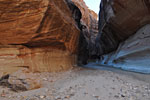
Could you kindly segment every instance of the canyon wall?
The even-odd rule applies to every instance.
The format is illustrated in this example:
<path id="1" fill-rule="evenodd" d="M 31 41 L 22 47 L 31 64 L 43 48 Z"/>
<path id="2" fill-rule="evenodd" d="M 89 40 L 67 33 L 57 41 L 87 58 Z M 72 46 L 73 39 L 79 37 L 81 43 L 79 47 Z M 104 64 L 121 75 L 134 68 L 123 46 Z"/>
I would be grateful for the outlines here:
<path id="1" fill-rule="evenodd" d="M 97 21 L 98 15 L 96 13 L 88 8 L 83 0 L 66 0 L 69 2 L 73 2 L 69 4 L 71 10 L 73 11 L 73 6 L 76 5 L 81 12 L 82 13 L 82 17 L 80 23 L 81 24 L 77 23 L 80 27 L 81 31 L 82 30 L 79 38 L 79 42 L 78 55 L 78 65 L 88 64 L 86 63 L 88 63 L 88 59 L 90 58 L 91 53 L 90 53 L 95 43 L 95 40 L 98 34 L 98 19 Z M 78 13 L 78 11 L 76 11 L 72 12 L 73 16 L 75 14 L 73 13 Z M 76 17 L 74 16 L 73 17 L 76 19 Z M 77 22 L 79 22 L 78 19 Z"/>
<path id="2" fill-rule="evenodd" d="M 118 47 L 118 44 L 126 39 L 130 36 L 134 34 L 135 34 L 136 31 L 143 26 L 150 23 L 150 2 L 147 0 L 112 0 L 106 1 L 108 0 L 102 0 L 100 8 L 101 8 L 101 10 L 99 16 L 100 17 L 99 24 L 99 35 L 97 38 L 97 42 L 99 42 L 99 44 L 97 44 L 97 48 L 101 49 L 99 53 L 99 55 L 103 54 L 108 53 L 114 50 Z"/>
<path id="3" fill-rule="evenodd" d="M 78 7 L 80 10 L 82 14 L 82 17 L 81 22 L 83 26 L 84 24 L 84 31 L 86 31 L 84 34 L 87 40 L 87 41 L 91 41 L 94 42 L 96 35 L 97 37 L 98 29 L 98 22 L 97 18 L 98 20 L 98 15 L 92 10 L 89 9 L 83 0 L 72 0 L 77 7 L 78 5 Z"/>
<path id="4" fill-rule="evenodd" d="M 77 5 L 80 10 L 82 14 L 82 20 L 81 18 L 82 28 L 82 33 L 80 37 L 80 41 L 79 56 L 80 56 L 79 61 L 83 61 L 84 64 L 87 64 L 88 63 L 88 59 L 90 59 L 93 54 L 93 49 L 95 46 L 95 40 L 98 34 L 98 16 L 94 11 L 89 9 L 85 3 L 84 0 L 71 0 L 73 1 L 75 5 Z M 83 37 L 85 38 L 83 41 Z"/>
<path id="5" fill-rule="evenodd" d="M 27 68 L 34 72 L 42 72 L 46 71 L 51 72 L 63 71 L 64 70 L 69 69 L 78 64 L 86 64 L 89 57 L 89 50 L 88 50 L 90 42 L 93 36 L 95 38 L 98 32 L 97 14 L 89 9 L 86 5 L 83 0 L 18 0 L 1 0 L 0 3 L 0 62 L 0 71 L 3 73 L 10 73 L 22 68 Z"/>
<path id="6" fill-rule="evenodd" d="M 0 3 L 0 71 L 6 73 L 14 71 L 22 67 L 30 68 L 29 69 L 34 72 L 41 72 L 45 71 L 54 72 L 63 70 L 68 69 L 77 64 L 78 44 L 81 31 L 80 26 L 76 23 L 80 23 L 81 14 L 76 13 L 72 14 L 68 6 L 68 1 L 62 0 L 7 0 L 1 0 Z M 80 9 L 74 8 L 80 13 Z"/>
<path id="7" fill-rule="evenodd" d="M 150 20 L 150 1 L 148 0 L 102 0 L 100 7 L 101 9 L 99 15 L 100 18 L 99 23 L 99 32 L 98 36 L 96 40 L 96 50 L 95 54 L 97 54 L 102 57 L 101 58 L 101 64 L 108 65 L 128 70 L 136 71 L 146 73 L 150 73 L 149 54 L 149 48 L 150 46 L 148 44 L 150 32 L 150 26 L 149 28 Z"/>

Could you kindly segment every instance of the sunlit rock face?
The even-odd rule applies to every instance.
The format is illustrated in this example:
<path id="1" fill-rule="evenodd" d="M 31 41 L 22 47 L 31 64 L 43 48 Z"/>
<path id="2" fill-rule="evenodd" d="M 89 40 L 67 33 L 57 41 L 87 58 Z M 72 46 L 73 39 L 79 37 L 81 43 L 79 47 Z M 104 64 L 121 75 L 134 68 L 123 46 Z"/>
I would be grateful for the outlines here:
<path id="1" fill-rule="evenodd" d="M 69 8 L 66 1 L 64 0 L 9 0 L 0 0 L 0 71 L 8 72 L 14 70 L 16 70 L 21 67 L 26 67 L 30 69 L 35 72 L 50 71 L 58 71 L 70 68 L 75 64 L 76 64 L 76 56 L 78 49 L 78 42 L 80 34 L 80 30 L 74 19 L 70 9 Z M 78 16 L 76 17 L 80 17 L 82 16 Z"/>
<path id="2" fill-rule="evenodd" d="M 32 0 L 28 1 L 24 0 L 15 0 L 11 1 L 3 0 L 0 2 L 1 6 L 1 10 L 0 26 L 2 26 L 0 29 L 0 44 L 24 44 L 31 47 L 49 46 L 53 46 L 60 49 L 66 49 L 70 51 L 70 52 L 74 52 L 76 48 L 76 45 L 72 46 L 75 42 L 79 34 L 79 30 L 76 25 L 73 19 L 69 9 L 64 0 L 51 0 L 53 1 L 45 0 Z M 4 10 L 8 9 L 7 10 L 7 11 Z"/>
<path id="3" fill-rule="evenodd" d="M 145 73 L 150 73 L 150 60 L 149 56 L 150 44 L 149 46 L 150 37 L 149 39 L 150 33 L 150 4 L 149 0 L 102 0 L 102 2 L 100 8 L 101 8 L 99 16 L 100 17 L 99 24 L 99 34 L 96 40 L 96 48 L 97 52 L 94 52 L 97 54 L 101 56 L 100 59 L 100 63 L 106 65 L 108 65 L 127 70 Z"/>
<path id="4" fill-rule="evenodd" d="M 102 0 L 100 8 L 101 8 L 99 16 L 100 17 L 99 24 L 99 35 L 97 38 L 97 43 L 99 43 L 95 46 L 100 50 L 98 50 L 98 54 L 100 55 L 108 53 L 116 49 L 117 49 L 119 43 L 135 33 L 138 29 L 145 25 L 150 23 L 150 4 L 149 0 L 110 0 Z"/>

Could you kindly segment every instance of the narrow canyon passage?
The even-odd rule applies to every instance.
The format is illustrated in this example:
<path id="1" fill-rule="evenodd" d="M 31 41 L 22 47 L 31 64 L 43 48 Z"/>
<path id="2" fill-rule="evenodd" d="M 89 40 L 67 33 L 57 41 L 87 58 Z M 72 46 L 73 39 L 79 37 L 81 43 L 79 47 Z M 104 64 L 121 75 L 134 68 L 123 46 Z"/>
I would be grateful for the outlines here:
<path id="1" fill-rule="evenodd" d="M 79 65 L 84 65 L 93 60 L 99 59 L 99 64 L 120 68 L 126 70 L 144 73 L 150 73 L 149 52 L 150 47 L 148 43 L 150 41 L 149 36 L 150 23 L 149 9 L 148 2 L 141 0 L 135 5 L 136 0 L 130 1 L 101 1 L 100 7 L 99 18 L 96 13 L 88 8 L 83 0 L 61 0 L 57 1 L 41 0 L 35 2 L 31 0 L 30 2 L 22 1 L 13 1 L 8 3 L 4 0 L 0 1 L 2 8 L 1 6 L 0 29 L 0 71 L 8 74 L 16 71 L 21 68 L 29 68 L 33 72 L 57 72 L 69 69 L 74 66 Z M 135 9 L 131 9 L 130 6 L 134 6 Z"/>
<path id="2" fill-rule="evenodd" d="M 10 0 L 0 0 L 0 100 L 150 100 L 150 21 L 150 4 L 148 0 L 92 0 L 94 1 L 86 0 Z M 99 4 L 99 8 L 95 6 Z M 93 10 L 89 7 L 94 7 Z"/>

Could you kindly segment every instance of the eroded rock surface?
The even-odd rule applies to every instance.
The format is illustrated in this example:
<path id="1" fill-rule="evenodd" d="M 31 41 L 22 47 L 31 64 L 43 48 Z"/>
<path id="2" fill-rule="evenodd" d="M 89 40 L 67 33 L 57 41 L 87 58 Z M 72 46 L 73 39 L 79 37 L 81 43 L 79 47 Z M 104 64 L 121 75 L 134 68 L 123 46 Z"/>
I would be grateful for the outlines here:
<path id="1" fill-rule="evenodd" d="M 150 47 L 149 43 L 150 39 L 150 25 L 147 25 L 138 30 L 136 34 L 120 44 L 118 50 L 108 55 L 106 55 L 102 58 L 104 58 L 101 62 L 101 64 L 108 65 L 123 69 L 133 71 L 145 73 L 150 73 L 150 66 L 149 68 L 150 62 L 149 58 L 150 56 Z"/>
<path id="2" fill-rule="evenodd" d="M 0 60 L 1 61 L 0 66 L 3 66 L 0 68 L 1 72 L 8 73 L 6 72 L 16 71 L 17 69 L 21 69 L 21 67 L 25 67 L 30 69 L 30 70 L 35 72 L 48 71 L 52 72 L 61 71 L 70 68 L 71 66 L 76 64 L 76 55 L 72 54 L 72 56 L 69 51 L 64 51 L 48 47 L 38 48 L 34 48 L 30 49 L 26 47 L 22 46 L 6 46 L 1 49 L 0 50 L 1 53 Z"/>
<path id="3" fill-rule="evenodd" d="M 72 14 L 65 0 L 18 0 L 1 0 L 0 3 L 0 59 L 0 70 L 6 72 L 6 73 L 13 70 L 16 70 L 21 67 L 27 67 L 33 71 L 39 72 L 46 71 L 58 71 L 70 68 L 76 63 L 78 47 L 78 43 L 81 30 L 74 19 Z M 81 16 L 76 14 L 74 16 L 79 17 L 79 21 Z"/>
<path id="4" fill-rule="evenodd" d="M 100 16 L 99 25 L 99 34 L 96 40 L 96 48 L 95 53 L 101 56 L 100 58 L 101 60 L 100 64 L 108 65 L 127 70 L 145 73 L 150 73 L 150 68 L 149 51 L 150 47 L 149 42 L 150 28 L 150 2 L 147 0 L 136 0 L 102 0 L 101 7 L 100 5 L 101 10 L 99 16 Z M 105 55 L 103 56 L 100 55 Z"/>
<path id="5" fill-rule="evenodd" d="M 82 62 L 83 64 L 87 64 L 89 58 L 91 58 L 92 53 L 91 53 L 93 50 L 95 42 L 95 40 L 98 34 L 98 15 L 93 11 L 88 8 L 83 0 L 72 0 L 72 1 L 80 10 L 82 14 L 81 22 L 81 26 L 82 32 L 80 36 L 79 43 L 79 55 L 78 53 L 79 57 L 79 62 L 83 61 Z"/>
<path id="6" fill-rule="evenodd" d="M 10 75 L 11 74 L 4 75 L 4 76 L 0 78 L 0 86 L 6 87 L 7 88 L 11 90 L 12 91 L 16 92 L 20 92 L 30 90 L 37 89 L 42 87 L 42 79 L 40 79 L 38 75 L 34 74 L 27 69 L 23 68 L 22 70 L 17 71 L 14 73 Z"/>
<path id="7" fill-rule="evenodd" d="M 121 41 L 123 41 L 133 34 L 135 34 L 136 31 L 143 26 L 150 23 L 150 11 L 149 7 L 150 4 L 148 0 L 109 0 L 102 0 L 100 8 L 101 8 L 101 10 L 99 16 L 100 17 L 99 24 L 99 35 L 97 38 L 97 43 L 96 47 L 100 50 L 98 50 L 99 55 L 105 54 L 117 49 L 118 45 Z"/>
<path id="8" fill-rule="evenodd" d="M 92 39 L 92 37 L 96 36 L 98 32 L 98 22 L 97 18 L 98 20 L 98 15 L 92 10 L 89 9 L 83 0 L 72 0 L 72 1 L 80 10 L 82 14 L 82 18 L 81 21 L 82 25 L 84 25 L 87 32 L 84 33 L 86 38 L 87 38 L 87 41 L 91 41 L 89 40 Z"/>
<path id="9" fill-rule="evenodd" d="M 76 26 L 69 9 L 68 8 L 65 1 L 63 0 L 51 0 L 53 1 L 45 0 L 32 0 L 28 1 L 20 0 L 21 1 L 15 0 L 11 1 L 5 0 L 1 0 L 0 4 L 1 4 L 1 14 L 0 25 L 1 27 L 0 31 L 1 33 L 0 44 L 24 44 L 28 46 L 34 47 L 37 46 L 37 47 L 42 46 L 53 46 L 57 48 L 64 49 L 66 49 L 72 52 L 74 52 L 77 46 L 72 43 L 76 41 L 76 40 L 79 34 L 79 30 Z M 74 45 L 74 47 L 71 46 Z M 7 7 L 9 6 L 10 8 Z"/>
<path id="10" fill-rule="evenodd" d="M 93 44 L 96 36 L 98 32 L 97 21 L 97 15 L 94 11 L 89 10 L 83 0 L 77 0 L 79 1 L 71 0 L 14 0 L 10 1 L 6 0 L 0 0 L 0 27 L 1 25 L 0 32 L 0 72 L 1 70 L 0 76 L 7 74 L 10 74 L 15 71 L 24 67 L 29 69 L 34 72 L 41 72 L 45 71 L 54 72 L 60 71 L 71 68 L 78 63 L 82 64 L 86 64 L 89 57 L 89 49 L 92 43 Z"/>

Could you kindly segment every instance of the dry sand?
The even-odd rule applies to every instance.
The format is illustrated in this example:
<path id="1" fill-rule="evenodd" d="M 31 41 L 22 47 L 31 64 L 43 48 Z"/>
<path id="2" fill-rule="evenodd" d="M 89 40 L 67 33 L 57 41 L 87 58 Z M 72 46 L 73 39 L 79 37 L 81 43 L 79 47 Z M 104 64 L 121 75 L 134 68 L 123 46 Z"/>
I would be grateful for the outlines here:
<path id="1" fill-rule="evenodd" d="M 74 68 L 74 69 L 64 72 L 58 73 L 38 73 L 38 75 L 40 74 L 40 77 L 36 77 L 43 80 L 43 84 L 42 88 L 39 89 L 22 92 L 17 93 L 13 92 L 6 88 L 0 87 L 0 93 L 1 95 L 0 100 L 150 100 L 150 75 L 146 75 L 137 73 L 127 72 L 119 70 L 112 70 L 114 71 L 106 70 L 98 70 L 83 68 Z"/>

